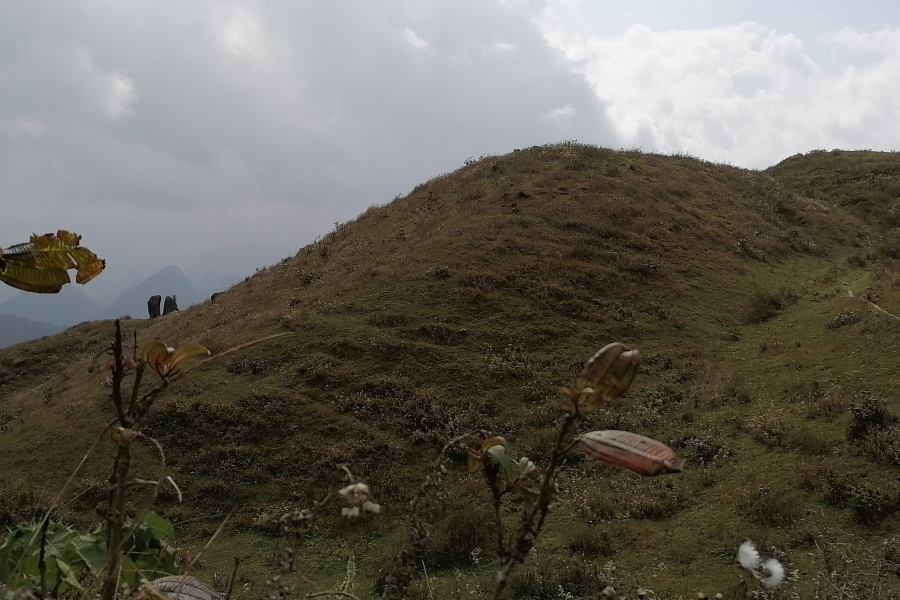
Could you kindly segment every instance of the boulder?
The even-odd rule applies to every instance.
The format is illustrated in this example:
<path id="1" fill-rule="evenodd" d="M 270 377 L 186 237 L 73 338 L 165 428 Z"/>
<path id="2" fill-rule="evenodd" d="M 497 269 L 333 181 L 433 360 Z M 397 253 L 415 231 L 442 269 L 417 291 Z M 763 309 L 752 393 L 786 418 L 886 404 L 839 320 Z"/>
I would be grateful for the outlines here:
<path id="1" fill-rule="evenodd" d="M 150 319 L 156 318 L 160 316 L 160 311 L 161 295 L 153 295 L 148 301 L 148 310 Z"/>
<path id="2" fill-rule="evenodd" d="M 163 311 L 162 315 L 166 315 L 174 311 L 178 311 L 176 296 L 166 296 L 164 303 Z"/>

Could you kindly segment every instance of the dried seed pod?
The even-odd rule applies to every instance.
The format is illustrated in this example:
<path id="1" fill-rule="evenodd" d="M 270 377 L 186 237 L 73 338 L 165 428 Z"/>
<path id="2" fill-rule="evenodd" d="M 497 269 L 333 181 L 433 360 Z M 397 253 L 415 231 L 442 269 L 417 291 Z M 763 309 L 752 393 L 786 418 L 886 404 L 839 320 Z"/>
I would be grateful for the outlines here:
<path id="1" fill-rule="evenodd" d="M 629 388 L 634 380 L 640 365 L 641 357 L 637 350 L 628 350 L 624 344 L 612 343 L 601 349 L 587 361 L 576 383 L 575 388 L 560 388 L 561 392 L 570 397 L 579 411 L 589 412 L 624 394 Z"/>
<path id="2" fill-rule="evenodd" d="M 588 432 L 577 439 L 576 446 L 593 459 L 612 465 L 626 468 L 638 474 L 650 476 L 683 471 L 684 460 L 676 456 L 670 447 L 655 440 L 631 432 L 612 430 Z"/>
<path id="3" fill-rule="evenodd" d="M 166 595 L 168 600 L 223 600 L 223 596 L 216 590 L 202 581 L 192 576 L 180 575 L 182 576 L 170 576 L 159 578 L 150 582 L 153 588 Z M 144 592 L 151 597 L 155 596 L 155 591 L 145 585 Z"/>

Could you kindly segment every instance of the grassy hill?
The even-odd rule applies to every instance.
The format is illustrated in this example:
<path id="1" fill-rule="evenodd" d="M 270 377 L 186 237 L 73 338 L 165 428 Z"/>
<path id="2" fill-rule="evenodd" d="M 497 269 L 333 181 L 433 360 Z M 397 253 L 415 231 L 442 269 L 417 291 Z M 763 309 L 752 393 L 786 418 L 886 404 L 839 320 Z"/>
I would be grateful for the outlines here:
<path id="1" fill-rule="evenodd" d="M 341 580 L 350 551 L 358 562 L 357 592 L 366 596 L 397 546 L 406 505 L 447 438 L 481 428 L 507 437 L 518 453 L 546 462 L 563 401 L 554 389 L 571 381 L 587 357 L 610 341 L 639 348 L 646 360 L 633 390 L 588 422 L 589 429 L 624 428 L 667 442 L 689 461 L 683 475 L 646 479 L 574 458 L 562 470 L 563 494 L 537 550 L 510 587 L 510 597 L 556 598 L 559 584 L 575 595 L 594 595 L 604 581 L 632 594 L 641 585 L 668 599 L 724 590 L 737 579 L 733 552 L 746 537 L 783 559 L 793 576 L 785 591 L 806 598 L 848 582 L 897 591 L 900 556 L 900 433 L 888 413 L 900 415 L 896 342 L 900 324 L 900 260 L 894 216 L 900 190 L 900 158 L 894 153 L 817 152 L 788 159 L 764 173 L 694 160 L 562 143 L 488 157 L 431 180 L 386 205 L 375 207 L 211 301 L 159 320 L 123 322 L 143 340 L 204 343 L 213 353 L 270 333 L 292 332 L 196 371 L 164 397 L 145 430 L 163 443 L 186 502 L 165 494 L 158 506 L 196 551 L 230 510 L 236 510 L 228 535 L 205 555 L 203 574 L 229 572 L 232 555 L 243 558 L 246 578 L 259 582 L 269 573 L 276 519 L 285 511 L 337 488 L 336 465 L 344 463 L 369 481 L 387 514 L 354 528 L 334 517 L 325 517 L 301 549 L 305 574 L 328 585 Z M 111 321 L 81 324 L 54 337 L 0 351 L 0 524 L 30 518 L 36 504 L 46 504 L 113 413 L 87 363 L 112 337 Z M 427 567 L 441 597 L 462 596 L 491 579 L 490 497 L 481 481 L 459 466 Z M 87 521 L 104 497 L 112 445 L 93 457 L 66 506 L 68 519 Z M 157 466 L 150 451 L 137 459 L 138 475 L 154 476 Z"/>

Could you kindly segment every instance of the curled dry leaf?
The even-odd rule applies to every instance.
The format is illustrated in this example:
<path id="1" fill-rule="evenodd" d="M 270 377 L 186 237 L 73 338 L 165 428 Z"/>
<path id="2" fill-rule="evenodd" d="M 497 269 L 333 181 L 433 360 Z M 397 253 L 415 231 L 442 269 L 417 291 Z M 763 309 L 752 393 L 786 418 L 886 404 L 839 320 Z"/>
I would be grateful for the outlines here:
<path id="1" fill-rule="evenodd" d="M 629 350 L 623 343 L 612 343 L 603 348 L 587 361 L 574 388 L 560 388 L 562 392 L 570 398 L 581 412 L 589 412 L 624 394 L 630 387 L 636 376 L 641 362 L 640 353 L 636 350 Z"/>
<path id="2" fill-rule="evenodd" d="M 132 440 L 141 435 L 139 432 L 132 429 L 126 428 L 119 426 L 115 426 L 110 428 L 109 434 L 112 441 L 119 446 L 124 446 L 130 443 Z"/>
<path id="3" fill-rule="evenodd" d="M 475 453 L 468 455 L 467 462 L 469 472 L 472 473 L 479 471 L 483 465 L 483 459 L 493 446 L 500 446 L 504 449 L 508 447 L 506 440 L 500 436 L 494 436 L 483 441 L 477 454 Z"/>
<path id="4" fill-rule="evenodd" d="M 185 359 L 200 354 L 209 354 L 209 350 L 204 346 L 197 344 L 188 344 L 175 349 L 171 349 L 161 342 L 157 341 L 152 341 L 145 344 L 141 351 L 141 359 L 160 375 L 164 376 L 174 371 L 178 364 Z"/>
<path id="5" fill-rule="evenodd" d="M 683 471 L 684 460 L 676 456 L 670 447 L 655 440 L 631 432 L 611 430 L 589 432 L 577 438 L 576 446 L 594 460 L 625 468 L 639 474 L 651 476 Z"/>
<path id="6" fill-rule="evenodd" d="M 37 293 L 58 293 L 65 284 L 71 282 L 67 270 L 76 269 L 76 282 L 80 284 L 86 283 L 101 273 L 105 266 L 105 262 L 88 249 L 80 246 L 81 236 L 60 229 L 56 234 L 32 235 L 29 242 L 12 246 L 6 249 L 0 248 L 0 281 L 21 290 Z"/>

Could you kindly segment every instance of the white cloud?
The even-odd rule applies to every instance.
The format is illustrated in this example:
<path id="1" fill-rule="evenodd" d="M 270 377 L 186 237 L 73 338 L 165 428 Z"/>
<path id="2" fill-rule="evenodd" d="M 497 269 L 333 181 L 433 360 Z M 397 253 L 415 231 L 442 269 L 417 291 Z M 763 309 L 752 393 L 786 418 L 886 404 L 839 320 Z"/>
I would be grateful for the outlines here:
<path id="1" fill-rule="evenodd" d="M 412 47 L 419 51 L 426 51 L 430 49 L 429 43 L 408 27 L 405 27 L 403 33 L 404 41 Z"/>
<path id="2" fill-rule="evenodd" d="M 541 115 L 541 119 L 549 120 L 560 126 L 564 125 L 568 121 L 577 114 L 577 111 L 570 103 L 563 106 L 555 108 Z"/>
<path id="3" fill-rule="evenodd" d="M 900 29 L 860 33 L 845 28 L 830 38 L 833 44 L 873 53 L 864 65 L 845 68 L 836 75 L 818 67 L 797 37 L 751 23 L 707 29 L 656 31 L 642 25 L 631 26 L 619 35 L 603 38 L 592 36 L 547 9 L 534 16 L 548 44 L 562 53 L 605 105 L 623 146 L 636 146 L 666 152 L 685 151 L 709 159 L 756 167 L 768 166 L 788 155 L 816 148 L 893 148 L 900 134 L 900 60 Z"/>
<path id="4" fill-rule="evenodd" d="M 491 44 L 486 50 L 487 54 L 499 55 L 512 53 L 516 51 L 516 46 L 512 44 L 497 41 Z"/>
<path id="5" fill-rule="evenodd" d="M 105 74 L 106 84 L 106 89 L 102 99 L 102 110 L 105 116 L 111 120 L 117 121 L 133 114 L 133 106 L 137 98 L 137 91 L 133 80 L 123 73 L 118 71 Z"/>
<path id="6" fill-rule="evenodd" d="M 235 4 L 229 8 L 219 11 L 216 27 L 216 33 L 219 42 L 229 55 L 239 59 L 253 61 L 265 60 L 267 53 L 266 43 L 267 33 L 259 17 L 248 10 Z"/>
<path id="7" fill-rule="evenodd" d="M 134 114 L 134 106 L 138 98 L 137 90 L 134 80 L 127 75 L 124 70 L 118 69 L 107 71 L 97 65 L 88 50 L 82 44 L 74 47 L 77 68 L 74 74 L 75 85 L 79 88 L 82 95 L 87 101 L 93 111 L 97 111 L 109 121 L 120 121 Z"/>

